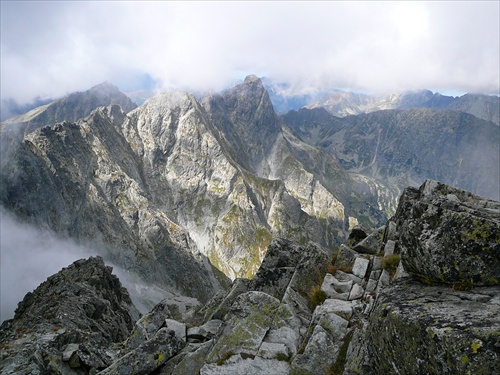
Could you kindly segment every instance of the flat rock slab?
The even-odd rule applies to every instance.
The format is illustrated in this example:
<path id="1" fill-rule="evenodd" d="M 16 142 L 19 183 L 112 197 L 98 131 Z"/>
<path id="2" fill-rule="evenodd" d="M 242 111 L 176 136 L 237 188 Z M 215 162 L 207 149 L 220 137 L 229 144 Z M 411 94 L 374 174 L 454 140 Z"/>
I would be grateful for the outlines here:
<path id="1" fill-rule="evenodd" d="M 370 321 L 367 332 L 368 347 L 376 368 L 381 373 L 420 374 L 500 374 L 499 348 L 500 344 L 500 287 L 480 287 L 468 292 L 454 292 L 450 287 L 426 286 L 414 281 L 402 279 L 392 283 L 382 291 L 371 314 Z"/>

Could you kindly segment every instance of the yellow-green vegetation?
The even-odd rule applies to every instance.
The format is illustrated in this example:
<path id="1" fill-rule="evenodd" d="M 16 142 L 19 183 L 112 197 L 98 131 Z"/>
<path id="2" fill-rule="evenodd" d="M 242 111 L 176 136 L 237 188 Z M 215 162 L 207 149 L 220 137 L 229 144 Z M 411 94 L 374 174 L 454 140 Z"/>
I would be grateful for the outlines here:
<path id="1" fill-rule="evenodd" d="M 282 361 L 287 362 L 289 359 L 288 355 L 284 353 L 280 352 L 278 354 L 277 352 L 276 358 L 278 361 Z"/>
<path id="2" fill-rule="evenodd" d="M 455 291 L 468 291 L 472 289 L 473 287 L 473 282 L 471 281 L 461 281 L 457 283 L 455 283 L 452 287 L 452 289 Z"/>
<path id="3" fill-rule="evenodd" d="M 352 338 L 353 332 L 352 331 L 344 337 L 335 362 L 330 366 L 327 372 L 327 375 L 342 375 L 344 371 L 348 348 Z"/>
<path id="4" fill-rule="evenodd" d="M 400 256 L 397 254 L 393 254 L 382 258 L 382 268 L 388 272 L 392 276 L 394 275 L 399 264 L 400 260 Z"/>
<path id="5" fill-rule="evenodd" d="M 337 254 L 334 254 L 334 255 L 331 262 L 328 263 L 327 268 L 327 273 L 329 273 L 333 275 L 336 271 L 335 263 Z"/>
<path id="6" fill-rule="evenodd" d="M 493 233 L 490 232 L 491 226 L 491 222 L 487 221 L 482 222 L 475 219 L 471 224 L 471 229 L 462 232 L 461 237 L 462 241 L 466 242 L 470 241 L 479 242 L 486 242 Z M 500 240 L 500 236 L 497 236 L 497 241 Z"/>
<path id="7" fill-rule="evenodd" d="M 250 250 L 250 255 L 247 259 L 242 268 L 246 270 L 246 273 L 242 277 L 249 278 L 253 278 L 256 271 L 259 267 L 265 254 L 268 247 L 272 239 L 272 235 L 270 231 L 265 228 L 260 228 L 255 231 L 254 235 L 250 236 L 249 240 L 247 235 L 246 237 L 247 239 L 241 244 Z"/>
<path id="8" fill-rule="evenodd" d="M 476 354 L 478 350 L 482 347 L 482 343 L 481 340 L 477 339 L 474 339 L 471 345 L 472 353 L 475 354 Z"/>
<path id="9" fill-rule="evenodd" d="M 216 362 L 217 365 L 220 366 L 224 364 L 228 359 L 234 355 L 234 352 L 230 351 L 221 355 L 217 361 Z"/>
<path id="10" fill-rule="evenodd" d="M 310 291 L 308 295 L 308 299 L 309 307 L 313 310 L 319 305 L 323 303 L 326 299 L 327 296 L 325 292 L 322 290 L 320 285 L 315 285 Z"/>
<path id="11" fill-rule="evenodd" d="M 161 353 L 157 353 L 155 360 L 155 365 L 158 366 L 164 363 L 166 359 L 166 358 L 165 354 L 160 352 Z"/>

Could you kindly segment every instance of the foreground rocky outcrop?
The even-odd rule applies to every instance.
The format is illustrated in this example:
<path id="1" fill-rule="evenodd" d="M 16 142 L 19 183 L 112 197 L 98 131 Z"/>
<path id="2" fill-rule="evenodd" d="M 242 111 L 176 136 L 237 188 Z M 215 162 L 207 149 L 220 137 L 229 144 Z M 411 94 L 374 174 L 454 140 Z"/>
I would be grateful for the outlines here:
<path id="1" fill-rule="evenodd" d="M 105 265 L 100 257 L 92 257 L 86 260 L 80 260 L 50 277 L 35 290 L 27 294 L 19 304 L 13 319 L 5 321 L 0 328 L 0 373 L 5 374 L 52 374 L 71 373 L 86 374 L 106 367 L 113 361 L 112 344 L 117 343 L 128 337 L 134 323 L 139 317 L 139 313 L 133 304 L 128 293 L 116 276 L 112 274 L 112 268 Z"/>
<path id="2" fill-rule="evenodd" d="M 1 326 L 2 373 L 46 373 L 157 374 L 316 374 L 372 375 L 378 374 L 491 374 L 500 372 L 500 287 L 498 266 L 500 257 L 500 204 L 428 179 L 419 189 L 407 188 L 401 198 L 396 215 L 383 227 L 373 230 L 355 227 L 344 245 L 336 253 L 312 243 L 300 245 L 281 238 L 271 241 L 261 266 L 253 279 L 236 279 L 228 290 L 218 293 L 205 305 L 177 315 L 166 299 L 140 319 L 116 279 L 98 258 L 79 261 L 49 279 L 20 303 L 14 319 Z"/>
<path id="3" fill-rule="evenodd" d="M 384 238 L 386 255 L 382 261 L 388 257 L 387 250 L 400 253 L 401 260 L 392 282 L 379 292 L 370 313 L 366 317 L 364 328 L 357 333 L 348 350 L 344 374 L 366 374 L 387 373 L 410 374 L 491 374 L 500 372 L 500 284 L 499 280 L 500 242 L 500 203 L 486 199 L 428 179 L 419 189 L 407 188 L 401 198 L 396 215 L 386 224 Z"/>

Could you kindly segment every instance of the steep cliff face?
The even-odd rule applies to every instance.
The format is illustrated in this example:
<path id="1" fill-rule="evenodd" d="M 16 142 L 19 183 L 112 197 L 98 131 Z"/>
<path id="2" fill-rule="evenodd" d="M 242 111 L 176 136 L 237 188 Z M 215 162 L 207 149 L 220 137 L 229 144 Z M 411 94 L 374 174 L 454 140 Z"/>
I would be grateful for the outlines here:
<path id="1" fill-rule="evenodd" d="M 186 231 L 149 205 L 148 195 L 141 171 L 127 142 L 118 127 L 126 117 L 118 105 L 95 110 L 90 116 L 77 124 L 67 122 L 41 128 L 29 133 L 19 145 L 14 157 L 3 166 L 1 190 L 2 204 L 24 219 L 76 239 L 81 243 L 97 248 L 101 253 L 126 269 L 136 272 L 148 281 L 170 286 L 180 292 L 187 293 L 202 299 L 213 293 L 215 286 L 210 284 L 208 274 L 201 262 L 188 249 L 195 248 Z M 185 275 L 180 275 L 178 269 L 185 269 Z"/>
<path id="2" fill-rule="evenodd" d="M 0 191 L 2 204 L 21 218 L 92 247 L 116 263 L 164 287 L 205 300 L 228 281 L 226 277 L 251 276 L 257 271 L 272 237 L 283 237 L 303 243 L 312 240 L 326 246 L 335 246 L 345 237 L 346 215 L 344 205 L 300 159 L 316 155 L 309 165 L 322 158 L 313 149 L 281 131 L 281 125 L 259 80 L 250 76 L 244 83 L 204 107 L 190 94 L 178 92 L 165 93 L 151 99 L 127 114 L 117 106 L 99 107 L 88 116 L 76 122 L 65 121 L 32 130 L 24 124 L 9 123 L 2 131 L 3 152 Z M 21 138 L 11 136 L 16 129 Z M 250 149 L 241 148 L 242 144 L 251 145 Z"/>

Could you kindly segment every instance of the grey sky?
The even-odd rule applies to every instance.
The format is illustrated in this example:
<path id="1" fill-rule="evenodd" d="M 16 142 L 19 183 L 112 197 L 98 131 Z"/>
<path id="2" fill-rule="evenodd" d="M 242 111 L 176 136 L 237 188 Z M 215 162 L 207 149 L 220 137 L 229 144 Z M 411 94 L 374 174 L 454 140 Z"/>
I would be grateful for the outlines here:
<path id="1" fill-rule="evenodd" d="M 428 88 L 440 92 L 476 92 L 499 94 L 500 46 L 499 1 L 385 2 L 149 2 L 1 1 L 1 99 L 11 98 L 26 103 L 37 96 L 56 97 L 106 81 L 114 82 L 123 90 L 137 89 L 147 75 L 158 81 L 164 89 L 177 88 L 192 90 L 219 90 L 227 87 L 251 73 L 288 83 L 298 92 L 333 87 L 374 93 L 408 89 Z"/>

